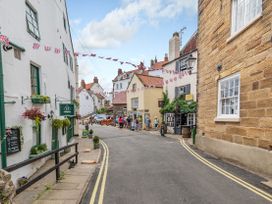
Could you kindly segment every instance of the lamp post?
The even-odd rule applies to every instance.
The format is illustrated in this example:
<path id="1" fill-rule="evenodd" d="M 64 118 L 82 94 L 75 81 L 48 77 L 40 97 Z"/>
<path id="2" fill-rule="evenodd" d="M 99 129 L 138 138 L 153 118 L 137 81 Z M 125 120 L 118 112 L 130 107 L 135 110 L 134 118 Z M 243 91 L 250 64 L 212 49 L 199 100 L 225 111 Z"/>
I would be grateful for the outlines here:
<path id="1" fill-rule="evenodd" d="M 5 114 L 4 97 L 4 83 L 3 68 L 2 55 L 1 50 L 2 52 L 2 46 L 1 46 L 0 47 L 0 126 L 1 144 L 1 167 L 4 168 L 7 166 L 7 156 L 6 143 L 6 139 L 5 122 Z M 1 44 L 0 42 L 0 46 Z"/>

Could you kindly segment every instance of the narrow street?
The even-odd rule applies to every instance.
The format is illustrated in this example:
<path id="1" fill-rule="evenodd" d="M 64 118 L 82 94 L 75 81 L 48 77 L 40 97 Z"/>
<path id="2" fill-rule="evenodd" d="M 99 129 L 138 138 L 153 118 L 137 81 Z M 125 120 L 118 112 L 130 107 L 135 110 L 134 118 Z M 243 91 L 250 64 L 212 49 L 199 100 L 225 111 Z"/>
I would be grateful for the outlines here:
<path id="1" fill-rule="evenodd" d="M 113 127 L 95 126 L 94 131 L 107 145 L 109 149 L 109 160 L 107 177 L 104 195 L 104 203 L 107 204 L 141 204 L 176 203 L 203 204 L 209 203 L 216 204 L 222 204 L 226 203 L 233 204 L 239 204 L 243 203 L 252 204 L 257 204 L 270 203 L 269 201 L 218 173 L 195 158 L 176 140 L 171 139 L 140 132 L 135 132 L 124 129 L 118 129 Z M 83 203 L 89 203 L 91 195 L 90 192 L 83 201 Z M 95 201 L 99 200 L 96 196 Z"/>

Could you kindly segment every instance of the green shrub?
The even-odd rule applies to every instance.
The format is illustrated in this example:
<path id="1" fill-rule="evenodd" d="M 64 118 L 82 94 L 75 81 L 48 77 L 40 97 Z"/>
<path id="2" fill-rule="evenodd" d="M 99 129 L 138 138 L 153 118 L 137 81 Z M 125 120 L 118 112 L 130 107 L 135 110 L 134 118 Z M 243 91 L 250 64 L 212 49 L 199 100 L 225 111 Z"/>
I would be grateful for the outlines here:
<path id="1" fill-rule="evenodd" d="M 71 124 L 70 120 L 67 118 L 63 120 L 62 119 L 63 127 L 69 127 Z"/>
<path id="2" fill-rule="evenodd" d="M 100 140 L 98 136 L 94 136 L 93 139 L 93 143 L 95 144 L 99 144 L 99 140 Z"/>
<path id="3" fill-rule="evenodd" d="M 84 130 L 83 129 L 82 134 L 83 137 L 87 137 L 89 134 L 89 130 Z"/>
<path id="4" fill-rule="evenodd" d="M 36 155 L 44 152 L 47 151 L 47 145 L 45 144 L 39 144 L 41 145 L 36 145 L 31 148 L 30 152 L 32 155 Z"/>
<path id="5" fill-rule="evenodd" d="M 93 134 L 93 130 L 91 128 L 89 131 L 90 136 L 91 135 Z"/>

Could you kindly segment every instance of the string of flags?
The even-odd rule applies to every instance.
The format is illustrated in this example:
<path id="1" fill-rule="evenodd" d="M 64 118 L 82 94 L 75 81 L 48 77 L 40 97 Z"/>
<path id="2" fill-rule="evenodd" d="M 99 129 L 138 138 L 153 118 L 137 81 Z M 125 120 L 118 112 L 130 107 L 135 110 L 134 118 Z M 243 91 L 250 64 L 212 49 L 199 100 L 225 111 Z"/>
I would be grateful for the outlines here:
<path id="1" fill-rule="evenodd" d="M 10 42 L 7 36 L 3 35 L 0 35 L 0 43 L 5 44 L 3 45 L 9 46 Z"/>

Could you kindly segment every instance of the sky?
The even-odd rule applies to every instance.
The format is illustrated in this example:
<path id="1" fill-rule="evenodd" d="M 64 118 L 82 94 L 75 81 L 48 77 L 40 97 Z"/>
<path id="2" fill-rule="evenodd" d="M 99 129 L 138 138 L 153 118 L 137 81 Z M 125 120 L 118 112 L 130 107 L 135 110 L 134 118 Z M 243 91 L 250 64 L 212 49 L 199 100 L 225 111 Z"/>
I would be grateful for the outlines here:
<path id="1" fill-rule="evenodd" d="M 197 0 L 67 0 L 68 12 L 75 52 L 85 53 L 89 54 L 94 53 L 100 56 L 110 57 L 119 59 L 123 61 L 128 61 L 138 65 L 142 61 L 146 66 L 150 66 L 150 60 L 156 58 L 161 61 L 166 53 L 168 53 L 169 40 L 174 32 L 179 31 L 184 27 L 187 27 L 182 36 L 183 46 L 197 29 Z M 133 66 L 125 64 L 122 65 L 118 62 L 100 59 L 96 57 L 79 57 L 79 80 L 83 79 L 88 83 L 93 81 L 94 76 L 98 77 L 100 83 L 105 91 L 111 91 L 112 87 L 112 81 L 117 74 L 118 67 L 127 71 L 135 68 Z"/>

